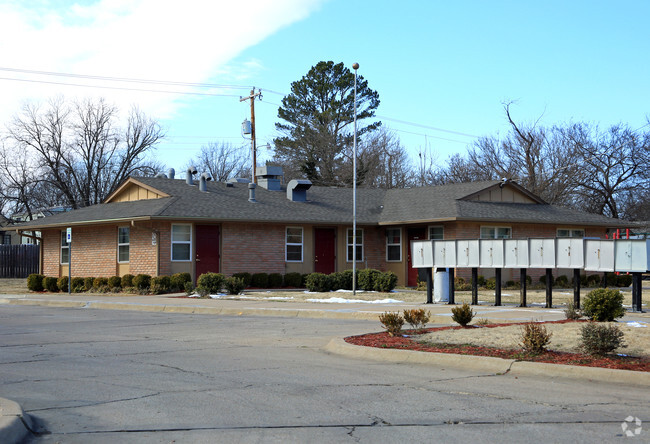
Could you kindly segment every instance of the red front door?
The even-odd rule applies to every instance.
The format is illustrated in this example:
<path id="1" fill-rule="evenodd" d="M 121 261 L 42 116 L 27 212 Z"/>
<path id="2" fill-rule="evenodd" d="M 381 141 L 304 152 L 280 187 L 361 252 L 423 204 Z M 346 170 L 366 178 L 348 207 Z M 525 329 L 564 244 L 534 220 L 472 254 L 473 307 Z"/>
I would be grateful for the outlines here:
<path id="1" fill-rule="evenodd" d="M 419 228 L 412 228 L 408 229 L 408 263 L 407 265 L 408 269 L 407 273 L 408 277 L 408 286 L 417 286 L 418 274 L 418 269 L 412 267 L 411 254 L 411 241 L 416 240 L 426 240 L 426 228 L 423 227 Z"/>
<path id="2" fill-rule="evenodd" d="M 219 227 L 214 225 L 196 225 L 196 254 L 195 258 L 196 262 L 196 276 L 198 278 L 202 274 L 209 272 L 214 272 L 218 273 L 220 269 L 219 265 L 220 261 L 219 250 L 220 252 L 219 241 Z"/>
<path id="3" fill-rule="evenodd" d="M 330 274 L 335 272 L 335 261 L 336 263 L 335 248 L 336 234 L 335 229 L 325 228 L 315 228 L 314 231 L 315 246 L 314 253 L 314 270 L 319 273 Z"/>

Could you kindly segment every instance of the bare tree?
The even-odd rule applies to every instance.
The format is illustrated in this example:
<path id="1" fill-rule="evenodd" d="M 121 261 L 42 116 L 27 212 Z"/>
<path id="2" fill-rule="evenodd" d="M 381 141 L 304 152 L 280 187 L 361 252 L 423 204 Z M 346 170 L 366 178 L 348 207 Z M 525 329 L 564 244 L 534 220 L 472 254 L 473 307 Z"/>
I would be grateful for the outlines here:
<path id="1" fill-rule="evenodd" d="M 650 132 L 639 133 L 622 124 L 616 125 L 603 132 L 596 126 L 581 123 L 565 128 L 563 132 L 566 142 L 576 153 L 580 161 L 580 173 L 573 176 L 575 188 L 575 203 L 584 210 L 616 218 L 627 217 L 634 217 L 635 210 L 634 206 L 647 200 L 650 183 Z"/>
<path id="2" fill-rule="evenodd" d="M 215 181 L 224 182 L 232 178 L 239 177 L 243 178 L 251 176 L 250 165 L 250 158 L 247 147 L 241 146 L 236 146 L 230 143 L 222 142 L 218 143 L 214 142 L 202 147 L 198 157 L 190 160 L 189 165 L 195 166 L 207 170 Z"/>
<path id="3" fill-rule="evenodd" d="M 44 107 L 26 105 L 10 126 L 8 140 L 15 148 L 23 150 L 35 159 L 35 167 L 40 183 L 45 183 L 60 196 L 60 203 L 75 208 L 100 203 L 130 175 L 153 175 L 160 166 L 145 157 L 164 136 L 159 124 L 136 109 L 131 109 L 125 129 L 118 126 L 118 110 L 101 99 L 97 101 L 88 100 L 67 105 L 61 98 L 50 102 Z"/>

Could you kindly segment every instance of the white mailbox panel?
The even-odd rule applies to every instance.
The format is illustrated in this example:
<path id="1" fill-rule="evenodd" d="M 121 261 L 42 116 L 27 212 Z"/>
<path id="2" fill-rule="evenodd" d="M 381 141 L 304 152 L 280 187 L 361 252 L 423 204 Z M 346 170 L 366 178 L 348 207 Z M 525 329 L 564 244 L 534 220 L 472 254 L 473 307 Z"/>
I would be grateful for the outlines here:
<path id="1" fill-rule="evenodd" d="M 550 239 L 529 239 L 529 268 L 555 268 L 555 238 Z"/>
<path id="2" fill-rule="evenodd" d="M 585 264 L 584 268 L 588 271 L 610 272 L 614 270 L 614 240 L 590 239 L 585 239 L 584 242 Z"/>
<path id="3" fill-rule="evenodd" d="M 514 239 L 504 239 L 505 257 L 505 268 L 528 268 L 528 262 L 529 258 L 528 249 L 528 240 Z"/>
<path id="4" fill-rule="evenodd" d="M 556 244 L 556 268 L 565 268 L 578 269 L 584 267 L 584 242 L 582 238 L 558 238 Z"/>
<path id="5" fill-rule="evenodd" d="M 439 268 L 456 268 L 456 246 L 454 240 L 432 240 L 433 248 L 433 259 L 434 267 Z"/>
<path id="6" fill-rule="evenodd" d="M 615 271 L 640 272 L 645 272 L 650 270 L 650 241 L 643 239 L 623 239 L 615 241 Z"/>
<path id="7" fill-rule="evenodd" d="M 456 259 L 458 268 L 478 268 L 480 264 L 479 249 L 479 239 L 473 240 L 456 240 Z"/>
<path id="8" fill-rule="evenodd" d="M 433 262 L 432 241 L 428 240 L 424 241 L 418 240 L 420 241 L 411 241 L 411 260 L 413 268 L 433 268 Z"/>
<path id="9" fill-rule="evenodd" d="M 479 244 L 480 248 L 480 262 L 479 266 L 483 268 L 504 268 L 504 239 L 481 239 Z"/>

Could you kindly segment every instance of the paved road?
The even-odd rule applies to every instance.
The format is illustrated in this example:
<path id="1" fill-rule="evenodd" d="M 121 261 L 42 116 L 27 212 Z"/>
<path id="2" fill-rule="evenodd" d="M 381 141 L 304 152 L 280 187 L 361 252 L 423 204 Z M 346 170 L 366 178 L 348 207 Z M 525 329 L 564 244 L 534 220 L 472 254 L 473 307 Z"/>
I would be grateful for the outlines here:
<path id="1" fill-rule="evenodd" d="M 647 430 L 629 442 L 646 440 L 650 431 L 650 407 L 645 389 L 547 378 L 526 378 L 447 369 L 425 365 L 385 364 L 326 354 L 322 349 L 331 337 L 379 330 L 377 321 L 267 317 L 219 316 L 42 307 L 0 306 L 0 396 L 20 402 L 26 412 L 38 419 L 46 433 L 32 440 L 39 443 L 136 442 L 463 442 L 591 442 L 623 439 L 621 423 L 629 414 L 647 421 Z"/>

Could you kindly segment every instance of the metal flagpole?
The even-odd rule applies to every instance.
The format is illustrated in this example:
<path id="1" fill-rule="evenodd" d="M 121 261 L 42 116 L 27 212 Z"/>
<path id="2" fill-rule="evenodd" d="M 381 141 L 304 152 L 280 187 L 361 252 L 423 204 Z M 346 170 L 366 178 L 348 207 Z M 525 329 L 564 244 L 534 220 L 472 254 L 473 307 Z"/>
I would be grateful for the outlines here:
<path id="1" fill-rule="evenodd" d="M 359 67 L 359 63 L 355 63 L 352 65 L 355 72 L 354 89 L 354 130 L 353 153 L 353 252 L 352 256 L 353 260 L 353 276 L 352 285 L 353 295 L 356 295 L 356 278 L 357 248 L 356 250 L 357 242 L 356 215 L 356 199 L 357 177 L 357 169 L 356 165 L 357 155 L 357 71 Z"/>

